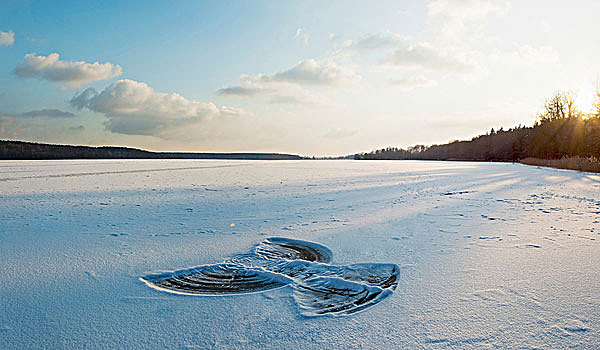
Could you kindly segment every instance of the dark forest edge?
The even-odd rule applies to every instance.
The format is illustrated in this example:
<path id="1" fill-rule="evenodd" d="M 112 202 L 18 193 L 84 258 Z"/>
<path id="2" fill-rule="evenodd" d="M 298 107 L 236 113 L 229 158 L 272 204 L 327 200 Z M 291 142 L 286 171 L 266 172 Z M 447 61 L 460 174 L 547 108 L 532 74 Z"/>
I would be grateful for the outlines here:
<path id="1" fill-rule="evenodd" d="M 575 170 L 585 172 L 589 172 L 600 173 L 600 160 L 596 158 L 592 157 L 588 158 L 576 157 L 564 157 L 560 159 L 549 159 L 527 158 L 520 160 L 520 163 L 528 165 L 550 167 L 560 169 L 564 169 Z"/>
<path id="2" fill-rule="evenodd" d="M 559 92 L 545 102 L 543 111 L 539 115 L 534 125 L 530 127 L 519 126 L 505 130 L 501 128 L 475 137 L 468 141 L 453 141 L 447 144 L 426 146 L 418 145 L 405 149 L 389 147 L 355 155 L 353 159 L 362 160 L 443 160 L 521 162 L 525 164 L 598 172 L 600 167 L 600 88 L 595 93 L 596 100 L 591 113 L 584 113 L 575 107 L 575 93 Z"/>
<path id="3" fill-rule="evenodd" d="M 99 147 L 48 144 L 17 141 L 6 141 L 0 140 L 0 159 L 5 160 L 41 160 L 64 159 L 219 159 L 242 160 L 293 160 L 304 159 L 298 155 L 273 153 L 195 153 L 173 152 L 153 152 L 134 148 L 105 146 Z"/>

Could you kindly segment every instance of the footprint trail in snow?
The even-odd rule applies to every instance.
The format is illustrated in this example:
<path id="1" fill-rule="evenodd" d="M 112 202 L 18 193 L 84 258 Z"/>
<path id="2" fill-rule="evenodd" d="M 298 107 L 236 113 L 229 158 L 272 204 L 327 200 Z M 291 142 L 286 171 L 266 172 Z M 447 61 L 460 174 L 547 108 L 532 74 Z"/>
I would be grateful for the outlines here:
<path id="1" fill-rule="evenodd" d="M 333 253 L 324 246 L 310 242 L 285 238 L 269 238 L 256 246 L 251 253 L 237 255 L 222 264 L 204 265 L 173 271 L 145 275 L 139 279 L 152 288 L 170 293 L 190 295 L 230 295 L 260 292 L 291 285 L 293 289 L 293 297 L 299 307 L 302 314 L 306 316 L 317 316 L 328 315 L 339 316 L 352 314 L 373 306 L 392 294 L 398 283 L 399 267 L 395 264 L 362 263 L 343 266 L 329 265 Z"/>

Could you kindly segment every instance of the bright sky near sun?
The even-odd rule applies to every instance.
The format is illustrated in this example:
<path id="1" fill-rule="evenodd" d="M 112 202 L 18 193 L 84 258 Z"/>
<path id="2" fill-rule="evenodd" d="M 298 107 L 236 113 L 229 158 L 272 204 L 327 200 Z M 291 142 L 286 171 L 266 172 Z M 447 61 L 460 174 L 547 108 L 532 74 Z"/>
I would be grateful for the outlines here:
<path id="1" fill-rule="evenodd" d="M 390 146 L 439 143 L 468 138 L 494 128 L 531 124 L 546 98 L 558 90 L 575 90 L 581 108 L 590 109 L 593 89 L 600 73 L 600 1 L 498 0 L 362 1 L 174 1 L 79 1 L 75 2 L 10 0 L 0 3 L 0 139 L 91 145 L 121 145 L 163 151 L 280 152 L 308 155 L 343 155 Z"/>

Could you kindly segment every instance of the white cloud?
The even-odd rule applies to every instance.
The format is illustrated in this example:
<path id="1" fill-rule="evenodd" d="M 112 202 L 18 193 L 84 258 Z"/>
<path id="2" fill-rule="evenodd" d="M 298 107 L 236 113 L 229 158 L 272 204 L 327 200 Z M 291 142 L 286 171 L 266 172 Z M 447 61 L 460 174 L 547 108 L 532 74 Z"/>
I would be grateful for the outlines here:
<path id="1" fill-rule="evenodd" d="M 384 57 L 382 61 L 384 64 L 401 67 L 410 68 L 421 68 L 432 71 L 436 71 L 444 73 L 467 73 L 472 72 L 475 68 L 474 64 L 468 62 L 462 57 L 445 52 L 428 43 L 424 42 L 414 44 L 405 42 L 400 45 L 394 52 Z"/>
<path id="2" fill-rule="evenodd" d="M 349 69 L 338 65 L 333 62 L 318 62 L 313 59 L 309 59 L 300 62 L 292 68 L 275 74 L 272 78 L 273 80 L 294 83 L 301 85 L 324 85 L 328 86 L 350 84 L 360 81 L 361 77 Z"/>
<path id="3" fill-rule="evenodd" d="M 303 106 L 327 106 L 331 104 L 329 101 L 321 96 L 312 93 L 304 89 L 280 89 L 275 93 L 271 94 L 270 98 L 269 103 L 274 104 L 283 104 Z"/>
<path id="4" fill-rule="evenodd" d="M 555 49 L 550 46 L 534 46 L 526 44 L 516 48 L 504 51 L 496 50 L 491 53 L 490 57 L 493 63 L 498 64 L 529 64 L 527 65 L 543 63 L 555 64 L 560 61 L 559 56 Z"/>
<path id="5" fill-rule="evenodd" d="M 411 39 L 409 36 L 404 36 L 396 34 L 388 34 L 384 35 L 380 34 L 374 34 L 367 36 L 363 37 L 355 41 L 351 40 L 345 42 L 344 44 L 345 48 L 353 49 L 361 51 L 368 50 L 379 50 L 392 49 L 398 46 L 404 46 L 408 43 L 410 43 Z"/>
<path id="6" fill-rule="evenodd" d="M 271 90 L 268 85 L 272 80 L 270 77 L 260 74 L 256 76 L 244 75 L 240 76 L 238 83 L 238 85 L 222 88 L 217 91 L 218 95 L 228 96 L 249 97 L 268 92 Z"/>
<path id="7" fill-rule="evenodd" d="M 221 106 L 219 109 L 220 115 L 225 116 L 244 116 L 248 114 L 247 112 L 240 108 L 224 106 Z"/>
<path id="8" fill-rule="evenodd" d="M 510 2 L 506 0 L 434 0 L 428 4 L 428 15 L 434 38 L 431 47 L 459 54 L 459 57 L 464 57 L 469 59 L 475 69 L 475 74 L 470 74 L 471 77 L 484 76 L 488 75 L 489 71 L 507 65 L 529 65 L 543 63 L 555 64 L 559 62 L 559 56 L 556 50 L 550 46 L 539 46 L 509 42 L 500 37 L 489 35 L 486 31 L 486 26 L 493 16 L 504 16 L 509 13 L 511 6 Z M 532 24 L 539 23 L 545 23 L 544 20 L 532 19 Z M 461 68 L 459 64 L 456 68 Z"/>
<path id="9" fill-rule="evenodd" d="M 437 47 L 427 42 L 414 42 L 410 37 L 393 34 L 383 35 L 379 34 L 375 34 L 347 43 L 345 49 L 353 50 L 357 52 L 370 51 L 378 51 L 383 55 L 380 60 L 383 65 L 405 68 L 413 68 L 422 69 L 444 73 L 469 73 L 475 70 L 475 64 L 466 60 L 463 56 L 458 54 L 454 51 L 445 50 Z"/>
<path id="10" fill-rule="evenodd" d="M 69 118 L 77 116 L 71 112 L 67 112 L 56 109 L 42 109 L 40 110 L 34 110 L 27 112 L 21 113 L 15 116 L 25 117 L 29 117 L 34 118 L 39 117 L 62 118 Z"/>
<path id="11" fill-rule="evenodd" d="M 429 79 L 422 75 L 413 76 L 399 79 L 392 79 L 389 81 L 392 86 L 398 87 L 404 90 L 412 90 L 416 88 L 433 87 L 437 86 L 437 81 Z"/>
<path id="12" fill-rule="evenodd" d="M 298 85 L 272 79 L 273 78 L 260 74 L 256 76 L 242 75 L 238 81 L 238 85 L 220 89 L 216 92 L 221 96 L 246 98 L 260 96 L 265 96 L 270 98 L 268 103 L 279 104 L 302 105 L 327 105 L 328 103 L 324 98 Z"/>
<path id="13" fill-rule="evenodd" d="M 259 87 L 254 87 L 234 86 L 222 88 L 217 91 L 218 94 L 225 96 L 245 96 L 247 97 L 256 95 L 264 91 L 264 89 Z M 243 76 L 239 80 L 245 80 Z"/>
<path id="14" fill-rule="evenodd" d="M 306 45 L 308 44 L 310 37 L 310 36 L 303 28 L 299 28 L 296 30 L 295 37 L 300 40 Z"/>
<path id="15" fill-rule="evenodd" d="M 487 17 L 491 15 L 503 15 L 507 14 L 510 8 L 510 3 L 507 1 L 477 0 L 435 0 L 428 4 L 428 15 L 431 20 L 438 25 L 437 34 L 437 41 L 448 43 L 455 43 L 464 42 L 466 38 L 478 38 L 481 36 L 480 29 L 474 30 L 469 24 L 482 22 Z M 469 34 L 464 32 L 470 29 Z"/>
<path id="16" fill-rule="evenodd" d="M 1 116 L 6 119 L 5 122 L 5 126 L 9 126 L 8 122 L 12 123 L 12 121 L 22 121 L 26 119 L 38 118 L 42 117 L 43 118 L 73 118 L 77 116 L 71 112 L 67 112 L 56 109 L 42 109 L 40 110 L 34 110 L 26 112 L 20 113 L 0 113 L 0 117 Z"/>
<path id="17" fill-rule="evenodd" d="M 136 135 L 150 135 L 166 138 L 173 129 L 188 127 L 219 116 L 232 116 L 244 114 L 242 110 L 228 107 L 217 108 L 213 103 L 205 103 L 187 99 L 175 93 L 170 94 L 157 92 L 145 83 L 131 80 L 119 80 L 99 92 L 92 88 L 87 89 L 81 93 L 73 97 L 71 104 L 79 109 L 86 108 L 92 111 L 103 114 L 108 118 L 105 127 L 112 132 L 116 133 Z"/>
<path id="18" fill-rule="evenodd" d="M 237 85 L 226 87 L 218 90 L 217 93 L 224 96 L 249 97 L 260 95 L 270 97 L 270 103 L 301 105 L 325 105 L 329 104 L 324 98 L 302 87 L 314 87 L 319 86 L 332 87 L 336 86 L 341 87 L 355 86 L 362 78 L 349 69 L 332 62 L 318 62 L 312 58 L 300 62 L 291 68 L 272 75 L 259 74 L 255 76 L 241 75 Z"/>
<path id="19" fill-rule="evenodd" d="M 34 54 L 26 54 L 23 62 L 18 65 L 13 71 L 17 76 L 25 78 L 35 77 L 51 81 L 64 83 L 72 87 L 78 87 L 91 82 L 113 78 L 121 75 L 122 71 L 121 67 L 108 62 L 104 63 L 95 62 L 89 63 L 82 61 L 60 61 L 58 53 L 53 53 L 46 56 L 37 56 Z"/>
<path id="20" fill-rule="evenodd" d="M 0 31 L 0 46 L 9 46 L 13 45 L 15 40 L 14 37 L 15 33 L 12 31 L 10 30 L 7 32 Z"/>
<path id="21" fill-rule="evenodd" d="M 560 60 L 558 54 L 554 48 L 550 46 L 542 46 L 536 47 L 529 45 L 524 45 L 519 48 L 518 53 L 522 60 L 524 60 L 529 63 L 542 63 L 540 62 L 549 63 L 556 63 Z"/>
<path id="22" fill-rule="evenodd" d="M 484 0 L 435 0 L 428 4 L 428 16 L 443 16 L 462 19 L 464 20 L 473 19 L 479 19 L 492 14 L 506 14 L 510 7 L 510 2 L 504 2 L 500 3 L 496 1 Z"/>

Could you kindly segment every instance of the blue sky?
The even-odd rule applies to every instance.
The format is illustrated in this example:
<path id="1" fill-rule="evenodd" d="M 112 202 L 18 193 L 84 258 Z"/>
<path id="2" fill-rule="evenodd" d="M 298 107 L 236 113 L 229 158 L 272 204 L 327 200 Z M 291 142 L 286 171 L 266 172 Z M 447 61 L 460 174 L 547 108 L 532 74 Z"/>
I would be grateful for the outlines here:
<path id="1" fill-rule="evenodd" d="M 0 3 L 0 139 L 96 145 L 123 145 L 158 150 L 209 151 L 268 151 L 320 155 L 347 154 L 381 147 L 439 143 L 472 136 L 493 128 L 532 123 L 545 98 L 558 90 L 578 91 L 581 109 L 589 108 L 593 87 L 600 73 L 600 48 L 597 44 L 599 3 L 592 1 L 546 1 L 434 0 L 430 1 L 332 1 L 325 4 L 321 1 L 157 2 L 42 2 L 12 1 Z"/>

